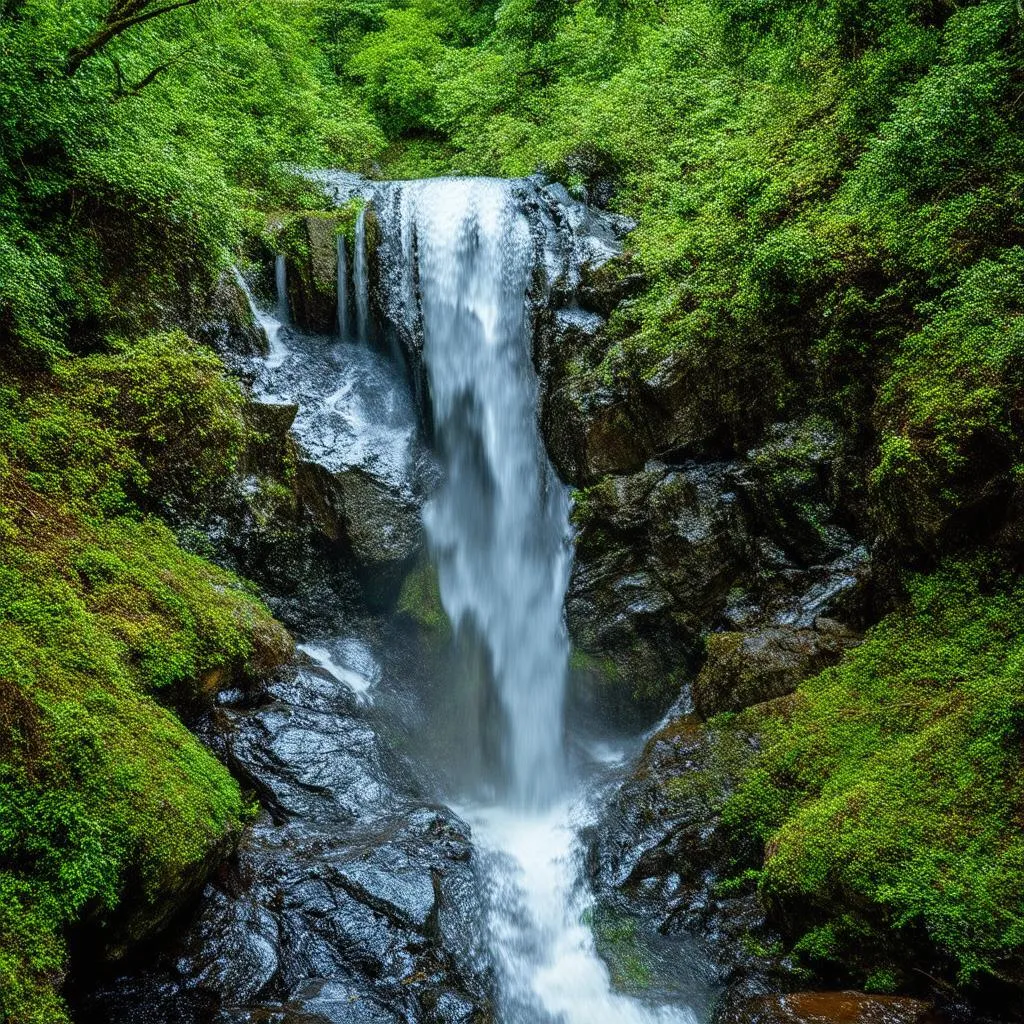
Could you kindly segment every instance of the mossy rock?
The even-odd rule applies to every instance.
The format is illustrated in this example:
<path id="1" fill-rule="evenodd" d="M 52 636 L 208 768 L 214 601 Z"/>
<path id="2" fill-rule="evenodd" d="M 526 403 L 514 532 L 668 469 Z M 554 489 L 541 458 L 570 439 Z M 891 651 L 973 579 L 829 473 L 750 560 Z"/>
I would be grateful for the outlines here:
<path id="1" fill-rule="evenodd" d="M 342 210 L 304 214 L 289 218 L 280 230 L 278 242 L 286 260 L 286 279 L 290 317 L 301 328 L 315 333 L 333 334 L 337 326 L 338 288 L 338 238 L 349 218 Z"/>
<path id="2" fill-rule="evenodd" d="M 426 555 L 421 555 L 414 568 L 405 578 L 397 599 L 396 613 L 414 622 L 421 631 L 437 642 L 449 642 L 452 638 L 451 625 L 442 603 L 436 567 Z"/>
<path id="3" fill-rule="evenodd" d="M 810 628 L 772 626 L 744 633 L 734 632 L 713 634 L 708 638 L 705 664 L 691 687 L 694 708 L 705 717 L 728 711 L 736 711 L 792 693 L 803 679 L 838 661 L 843 652 L 858 642 L 858 636 L 834 620 L 821 618 Z"/>

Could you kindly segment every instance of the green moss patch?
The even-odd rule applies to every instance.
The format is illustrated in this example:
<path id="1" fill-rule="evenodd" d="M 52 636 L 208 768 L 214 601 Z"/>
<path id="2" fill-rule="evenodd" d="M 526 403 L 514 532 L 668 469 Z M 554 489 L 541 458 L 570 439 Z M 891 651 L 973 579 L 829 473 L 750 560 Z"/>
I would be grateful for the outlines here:
<path id="1" fill-rule="evenodd" d="M 788 719 L 765 721 L 762 754 L 726 807 L 726 817 L 742 836 L 753 830 L 766 849 L 761 891 L 791 926 L 796 948 L 811 964 L 878 981 L 890 963 L 925 958 L 960 982 L 985 974 L 1017 980 L 1024 976 L 1024 769 L 1021 740 L 1024 735 L 1024 585 L 972 563 L 951 565 L 938 574 L 913 578 L 907 607 L 883 620 L 843 662 L 800 685 Z"/>
<path id="2" fill-rule="evenodd" d="M 98 929 L 112 953 L 157 928 L 203 880 L 236 839 L 248 811 L 236 781 L 164 705 L 207 700 L 220 685 L 265 671 L 288 654 L 291 640 L 242 581 L 181 549 L 168 528 L 133 505 L 131 494 L 196 497 L 233 463 L 238 446 L 206 447 L 216 440 L 241 438 L 235 395 L 209 356 L 185 346 L 151 342 L 75 361 L 32 383 L 6 378 L 0 438 L 0 1016 L 14 1024 L 53 1024 L 65 1019 L 58 992 L 65 968 L 67 928 L 85 922 Z"/>

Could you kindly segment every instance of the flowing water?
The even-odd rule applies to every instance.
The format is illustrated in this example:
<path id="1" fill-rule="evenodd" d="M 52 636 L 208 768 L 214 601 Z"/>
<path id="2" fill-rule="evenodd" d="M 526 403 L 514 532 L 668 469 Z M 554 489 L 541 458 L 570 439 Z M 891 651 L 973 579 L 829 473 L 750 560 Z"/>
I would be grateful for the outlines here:
<path id="1" fill-rule="evenodd" d="M 615 992 L 586 922 L 590 903 L 575 833 L 587 816 L 587 773 L 574 766 L 566 748 L 565 697 L 569 648 L 562 609 L 572 557 L 568 491 L 551 468 L 538 427 L 538 384 L 532 361 L 531 299 L 538 271 L 563 282 L 578 270 L 579 246 L 571 227 L 538 217 L 533 185 L 486 179 L 452 179 L 374 186 L 372 198 L 381 231 L 381 264 L 398 268 L 381 283 L 383 314 L 411 345 L 420 346 L 442 479 L 423 512 L 429 550 L 437 569 L 443 606 L 458 634 L 475 649 L 475 687 L 489 689 L 495 700 L 475 700 L 461 712 L 463 736 L 479 730 L 486 755 L 473 763 L 472 779 L 453 771 L 450 779 L 461 814 L 473 825 L 487 899 L 488 940 L 499 974 L 501 1017 L 507 1024 L 695 1021 L 688 1008 L 647 1005 Z M 357 224 L 355 280 L 358 331 L 370 334 L 365 207 Z M 479 722 L 482 707 L 490 721 Z"/>

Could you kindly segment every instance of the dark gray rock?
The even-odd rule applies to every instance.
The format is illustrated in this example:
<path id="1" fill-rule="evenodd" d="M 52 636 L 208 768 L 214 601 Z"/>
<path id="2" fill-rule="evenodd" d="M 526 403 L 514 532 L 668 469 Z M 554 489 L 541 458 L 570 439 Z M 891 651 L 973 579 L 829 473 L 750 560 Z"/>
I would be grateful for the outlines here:
<path id="1" fill-rule="evenodd" d="M 567 598 L 567 615 L 574 642 L 584 651 L 614 665 L 615 673 L 639 691 L 666 702 L 678 688 L 678 677 L 699 653 L 701 633 L 721 618 L 731 588 L 752 574 L 758 556 L 732 486 L 733 467 L 726 463 L 672 467 L 654 463 L 638 474 L 609 478 L 578 496 L 574 517 L 579 529 L 575 564 Z"/>
<path id="2" fill-rule="evenodd" d="M 267 354 L 267 338 L 257 323 L 242 285 L 235 275 L 229 271 L 224 271 L 218 278 L 213 288 L 202 304 L 201 311 L 194 316 L 190 332 L 200 341 L 208 345 L 233 365 L 235 357 L 249 358 L 263 356 Z"/>
<path id="3" fill-rule="evenodd" d="M 661 933 L 695 941 L 703 961 L 714 967 L 717 982 L 745 995 L 785 986 L 791 978 L 791 964 L 776 955 L 756 952 L 773 948 L 776 939 L 752 883 L 722 888 L 719 883 L 756 864 L 757 849 L 745 849 L 721 822 L 721 810 L 744 768 L 757 751 L 758 733 L 766 717 L 783 712 L 786 704 L 777 702 L 750 710 L 730 722 L 707 724 L 677 709 L 649 741 L 631 773 L 608 804 L 592 833 L 589 864 L 599 906 L 649 922 Z"/>
<path id="4" fill-rule="evenodd" d="M 338 292 L 338 263 L 337 240 L 343 217 L 339 211 L 321 211 L 291 218 L 281 229 L 279 242 L 286 256 L 286 276 L 289 308 L 293 321 L 302 329 L 328 335 L 335 331 L 337 324 Z"/>
<path id="5" fill-rule="evenodd" d="M 195 918 L 186 924 L 150 970 L 96 992 L 80 1010 L 79 1019 L 121 1024 L 192 1024 L 269 1021 L 466 1024 L 490 1019 L 490 965 L 477 939 L 482 930 L 469 827 L 452 812 L 423 800 L 407 770 L 387 752 L 353 696 L 324 671 L 308 667 L 270 686 L 266 702 L 254 707 L 224 705 L 211 720 L 209 738 L 235 771 L 260 793 L 267 810 L 243 842 L 237 858 L 209 886 Z"/>
<path id="6" fill-rule="evenodd" d="M 322 534 L 333 542 L 341 544 L 352 557 L 363 578 L 370 584 L 373 598 L 396 588 L 413 562 L 421 543 L 420 502 L 410 493 L 355 466 L 333 472 L 319 462 L 299 461 L 296 482 L 299 498 Z"/>

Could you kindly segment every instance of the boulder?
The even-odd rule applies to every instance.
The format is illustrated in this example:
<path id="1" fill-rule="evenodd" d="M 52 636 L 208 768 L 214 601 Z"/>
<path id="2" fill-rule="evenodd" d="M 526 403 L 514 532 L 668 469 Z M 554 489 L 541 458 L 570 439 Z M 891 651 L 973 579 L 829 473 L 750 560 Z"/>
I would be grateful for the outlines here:
<path id="1" fill-rule="evenodd" d="M 318 530 L 330 541 L 341 546 L 354 558 L 357 569 L 368 586 L 370 598 L 384 600 L 392 589 L 396 590 L 419 548 L 421 540 L 420 506 L 412 495 L 358 467 L 349 467 L 333 473 L 317 462 L 299 461 L 297 469 L 296 486 L 300 501 L 311 516 Z"/>
<path id="2" fill-rule="evenodd" d="M 837 662 L 845 650 L 859 642 L 859 635 L 833 619 L 819 617 L 809 629 L 786 625 L 772 625 L 746 632 L 731 632 L 714 634 L 708 638 L 706 660 L 691 688 L 694 709 L 705 718 L 725 711 L 736 711 L 792 693 L 802 680 Z"/>
<path id="3" fill-rule="evenodd" d="M 201 306 L 201 312 L 195 316 L 190 331 L 197 339 L 210 347 L 230 363 L 233 357 L 249 358 L 263 356 L 267 354 L 267 338 L 255 319 L 247 296 L 236 276 L 227 270 L 219 275 L 214 286 Z"/>
<path id="4" fill-rule="evenodd" d="M 480 939 L 483 919 L 469 826 L 451 811 L 431 804 L 410 772 L 385 747 L 359 699 L 330 671 L 306 663 L 272 682 L 261 705 L 226 696 L 209 724 L 209 739 L 235 772 L 258 792 L 266 810 L 242 841 L 237 856 L 212 879 L 194 916 L 183 920 L 141 970 L 95 988 L 75 1017 L 117 1024 L 192 1024 L 282 1021 L 349 1024 L 484 1024 L 491 1020 L 491 966 Z"/>
<path id="5" fill-rule="evenodd" d="M 940 1024 L 942 1019 L 930 1004 L 914 999 L 891 996 L 869 995 L 857 992 L 803 992 L 785 995 L 763 995 L 743 1000 L 719 1013 L 715 1024 Z"/>
<path id="6" fill-rule="evenodd" d="M 638 691 L 663 706 L 679 687 L 673 680 L 698 656 L 702 631 L 719 620 L 736 580 L 749 576 L 755 553 L 731 485 L 732 466 L 722 463 L 673 467 L 653 463 L 637 474 L 608 478 L 578 496 L 573 516 L 578 528 L 576 556 L 566 604 L 569 627 L 575 644 L 585 653 L 608 663 Z"/>
<path id="7" fill-rule="evenodd" d="M 746 867 L 756 865 L 759 850 L 751 839 L 747 848 L 722 824 L 722 808 L 756 751 L 765 721 L 788 712 L 788 698 L 753 708 L 730 719 L 706 723 L 677 707 L 648 741 L 632 772 L 603 810 L 592 832 L 589 854 L 591 878 L 599 906 L 649 923 L 658 933 L 684 944 L 696 941 L 700 947 L 691 958 L 714 967 L 716 985 L 730 984 L 743 993 L 785 987 L 792 981 L 792 966 L 782 953 L 753 881 L 734 882 Z"/>

